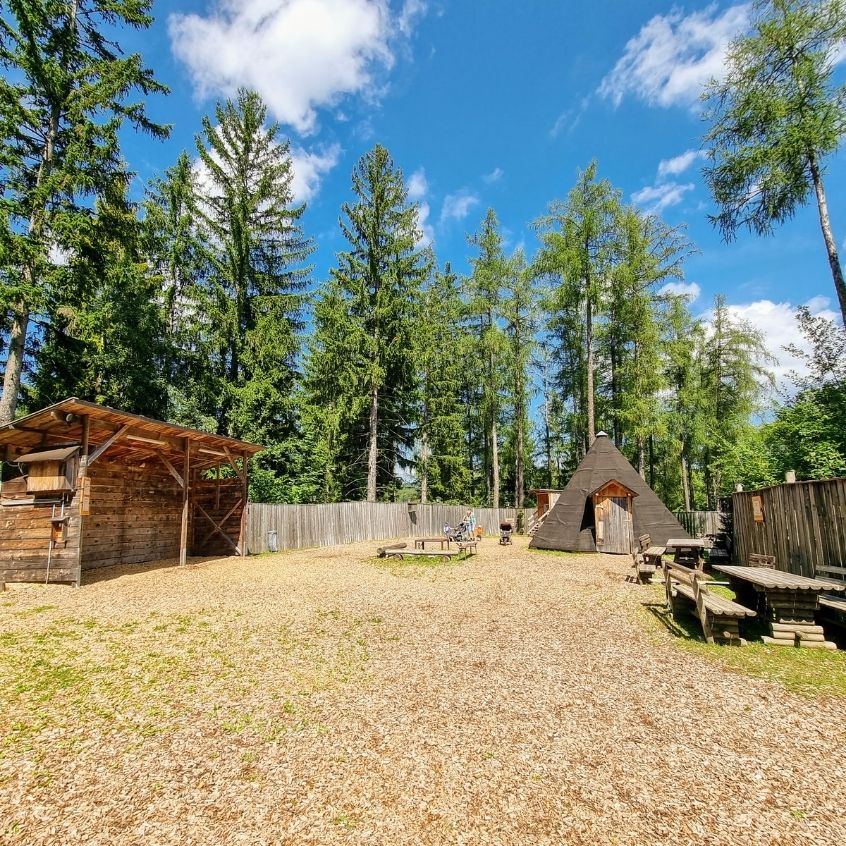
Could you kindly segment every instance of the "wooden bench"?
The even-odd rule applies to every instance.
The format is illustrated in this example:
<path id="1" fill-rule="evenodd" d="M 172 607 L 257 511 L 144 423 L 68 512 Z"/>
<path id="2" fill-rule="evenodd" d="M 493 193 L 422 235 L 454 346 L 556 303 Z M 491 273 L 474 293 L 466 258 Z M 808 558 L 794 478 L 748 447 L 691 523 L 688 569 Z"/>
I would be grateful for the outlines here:
<path id="1" fill-rule="evenodd" d="M 832 594 L 821 594 L 818 601 L 819 605 L 818 612 L 824 622 L 846 629 L 846 596 Z M 831 582 L 832 586 L 842 584 L 846 579 L 846 567 L 828 566 L 818 565 L 815 570 L 817 580 Z"/>
<path id="2" fill-rule="evenodd" d="M 638 550 L 632 553 L 633 557 L 633 567 L 635 571 L 635 581 L 642 583 L 650 582 L 652 576 L 661 566 L 662 556 L 666 548 L 652 545 L 650 534 L 643 534 L 638 539 Z"/>
<path id="3" fill-rule="evenodd" d="M 398 544 L 388 545 L 377 548 L 377 557 L 385 557 L 389 554 L 393 553 L 394 551 L 406 549 L 408 545 L 405 543 L 396 543 Z"/>
<path id="4" fill-rule="evenodd" d="M 384 557 L 390 557 L 403 559 L 410 558 L 418 558 L 423 557 L 428 558 L 437 557 L 450 559 L 462 555 L 463 550 L 457 549 L 432 550 L 399 548 L 386 548 Z"/>
<path id="5" fill-rule="evenodd" d="M 748 561 L 747 566 L 752 567 L 776 569 L 776 556 L 763 554 L 751 553 L 748 557 Z"/>
<path id="6" fill-rule="evenodd" d="M 701 572 L 673 562 L 664 562 L 665 592 L 668 606 L 674 617 L 683 610 L 692 610 L 700 621 L 706 641 L 712 644 L 716 641 L 738 645 L 746 645 L 746 641 L 740 635 L 739 624 L 744 618 L 757 616 L 755 611 L 726 598 L 709 592 L 707 584 L 708 578 Z"/>
<path id="7" fill-rule="evenodd" d="M 477 554 L 478 541 L 462 541 L 456 543 L 458 550 L 466 553 L 468 556 Z"/>

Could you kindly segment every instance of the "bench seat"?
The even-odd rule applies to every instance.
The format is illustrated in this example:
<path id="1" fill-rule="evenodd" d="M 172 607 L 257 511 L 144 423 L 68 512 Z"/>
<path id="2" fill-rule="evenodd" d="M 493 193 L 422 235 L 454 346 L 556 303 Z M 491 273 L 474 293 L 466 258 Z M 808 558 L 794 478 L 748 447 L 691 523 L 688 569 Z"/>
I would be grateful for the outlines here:
<path id="1" fill-rule="evenodd" d="M 741 618 L 757 616 L 755 611 L 724 597 L 707 592 L 703 596 L 703 603 L 708 610 L 717 615 Z M 695 603 L 695 596 L 692 587 L 678 582 L 675 586 L 676 591 Z"/>

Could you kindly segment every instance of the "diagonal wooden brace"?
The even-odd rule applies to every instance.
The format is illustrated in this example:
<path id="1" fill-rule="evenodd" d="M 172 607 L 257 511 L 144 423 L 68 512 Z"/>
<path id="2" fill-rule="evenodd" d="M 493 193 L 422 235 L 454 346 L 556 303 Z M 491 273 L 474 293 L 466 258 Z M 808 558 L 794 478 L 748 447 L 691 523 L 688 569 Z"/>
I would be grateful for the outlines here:
<path id="1" fill-rule="evenodd" d="M 220 534 L 234 550 L 236 554 L 240 556 L 241 552 L 239 548 L 214 520 L 199 503 L 195 503 L 195 506 L 200 512 L 214 527 L 212 534 L 216 532 Z"/>

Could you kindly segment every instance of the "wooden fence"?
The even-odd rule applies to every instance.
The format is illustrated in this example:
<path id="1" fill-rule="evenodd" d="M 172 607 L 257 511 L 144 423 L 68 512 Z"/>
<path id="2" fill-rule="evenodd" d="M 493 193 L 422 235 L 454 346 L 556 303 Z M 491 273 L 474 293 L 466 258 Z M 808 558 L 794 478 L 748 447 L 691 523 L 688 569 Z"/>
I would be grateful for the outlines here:
<path id="1" fill-rule="evenodd" d="M 736 563 L 745 564 L 750 553 L 775 555 L 778 569 L 814 578 L 817 566 L 846 567 L 846 478 L 819 481 L 790 483 L 750 492 L 737 492 L 733 496 Z"/>
<path id="2" fill-rule="evenodd" d="M 278 549 L 282 550 L 335 545 L 359 541 L 419 537 L 441 534 L 444 522 L 454 526 L 462 519 L 466 510 L 465 506 L 428 505 L 396 503 L 343 502 L 345 503 L 292 505 L 249 503 L 247 522 L 247 546 L 249 554 L 268 551 L 268 536 L 271 531 L 277 532 Z M 475 508 L 475 513 L 478 525 L 482 527 L 487 535 L 498 534 L 500 522 L 509 521 L 516 527 L 516 513 L 514 509 Z"/>
<path id="3" fill-rule="evenodd" d="M 674 515 L 687 533 L 693 537 L 701 538 L 707 535 L 719 534 L 723 529 L 724 516 L 722 512 L 712 511 L 675 511 Z"/>

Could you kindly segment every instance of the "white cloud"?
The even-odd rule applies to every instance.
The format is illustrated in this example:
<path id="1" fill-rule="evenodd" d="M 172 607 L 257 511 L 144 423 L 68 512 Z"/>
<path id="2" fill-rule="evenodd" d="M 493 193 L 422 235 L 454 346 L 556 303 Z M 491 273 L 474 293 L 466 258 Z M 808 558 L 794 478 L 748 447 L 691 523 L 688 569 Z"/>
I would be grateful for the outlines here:
<path id="1" fill-rule="evenodd" d="M 407 191 L 409 199 L 414 201 L 419 200 L 426 196 L 428 192 L 428 183 L 426 178 L 424 169 L 420 168 L 413 173 L 410 177 L 407 184 Z"/>
<path id="2" fill-rule="evenodd" d="M 695 282 L 687 282 L 675 281 L 667 283 L 660 289 L 659 293 L 685 297 L 690 304 L 699 299 L 701 292 L 701 286 Z"/>
<path id="3" fill-rule="evenodd" d="M 491 172 L 486 174 L 482 176 L 482 180 L 487 184 L 492 184 L 499 181 L 504 175 L 504 170 L 499 167 L 495 167 Z"/>
<path id="4" fill-rule="evenodd" d="M 444 200 L 440 218 L 442 222 L 452 219 L 459 220 L 466 218 L 472 208 L 480 202 L 479 196 L 467 189 L 461 189 L 460 191 L 447 195 Z"/>
<path id="5" fill-rule="evenodd" d="M 341 152 L 340 144 L 333 144 L 319 152 L 309 152 L 301 147 L 291 147 L 292 168 L 293 176 L 291 185 L 294 197 L 295 203 L 308 202 L 318 193 L 321 181 L 324 175 L 337 165 Z"/>
<path id="6" fill-rule="evenodd" d="M 430 211 L 431 211 L 429 203 L 421 200 L 418 204 L 418 224 L 420 232 L 420 237 L 418 240 L 418 246 L 426 246 L 430 244 L 434 241 L 434 228 L 429 222 Z"/>
<path id="7" fill-rule="evenodd" d="M 663 178 L 667 176 L 677 176 L 685 171 L 696 161 L 705 157 L 705 152 L 696 150 L 688 150 L 683 153 L 675 157 L 660 162 L 658 168 L 658 177 Z"/>
<path id="8" fill-rule="evenodd" d="M 345 95 L 378 96 L 378 75 L 394 64 L 394 42 L 409 35 L 416 20 L 427 8 L 421 0 L 406 0 L 397 16 L 386 0 L 219 0 L 207 15 L 175 13 L 167 19 L 173 54 L 187 66 L 197 95 L 202 98 L 214 95 L 232 96 L 241 85 L 258 90 L 277 119 L 304 134 L 315 130 L 318 108 L 336 104 Z"/>
<path id="9" fill-rule="evenodd" d="M 566 110 L 559 115 L 550 131 L 550 137 L 556 138 L 563 133 L 569 134 L 573 132 L 580 123 L 582 118 L 590 103 L 590 97 L 585 95 L 577 106 Z"/>
<path id="10" fill-rule="evenodd" d="M 774 302 L 768 299 L 762 299 L 750 303 L 728 305 L 728 311 L 733 318 L 747 321 L 753 326 L 762 332 L 766 348 L 775 360 L 775 365 L 768 365 L 775 377 L 777 385 L 782 391 L 793 392 L 795 388 L 789 374 L 807 375 L 807 369 L 802 361 L 789 353 L 784 348 L 790 344 L 801 350 L 810 351 L 808 342 L 801 333 L 795 317 L 796 306 L 788 302 Z M 836 320 L 838 315 L 829 308 L 829 301 L 827 297 L 816 296 L 805 303 L 813 314 Z M 709 323 L 713 318 L 713 311 L 708 311 L 702 317 Z"/>
<path id="11" fill-rule="evenodd" d="M 407 193 L 410 200 L 417 203 L 418 209 L 418 225 L 420 232 L 420 237 L 418 241 L 418 246 L 426 246 L 434 241 L 434 229 L 429 220 L 431 209 L 427 199 L 429 188 L 424 169 L 421 167 L 410 176 L 407 183 Z"/>
<path id="12" fill-rule="evenodd" d="M 697 102 L 703 87 L 711 78 L 721 79 L 725 71 L 724 55 L 729 42 L 748 27 L 751 5 L 747 3 L 731 6 L 721 12 L 714 2 L 704 9 L 686 15 L 676 7 L 665 15 L 656 15 L 643 26 L 638 34 L 627 42 L 623 55 L 602 81 L 598 91 L 601 96 L 611 99 L 615 106 L 619 105 L 625 96 L 631 94 L 651 105 L 666 107 L 675 105 L 692 106 Z"/>
<path id="13" fill-rule="evenodd" d="M 673 182 L 667 182 L 645 187 L 631 194 L 632 201 L 643 208 L 646 213 L 658 215 L 667 208 L 679 204 L 683 199 L 685 194 L 695 187 L 693 183 L 684 184 Z"/>

